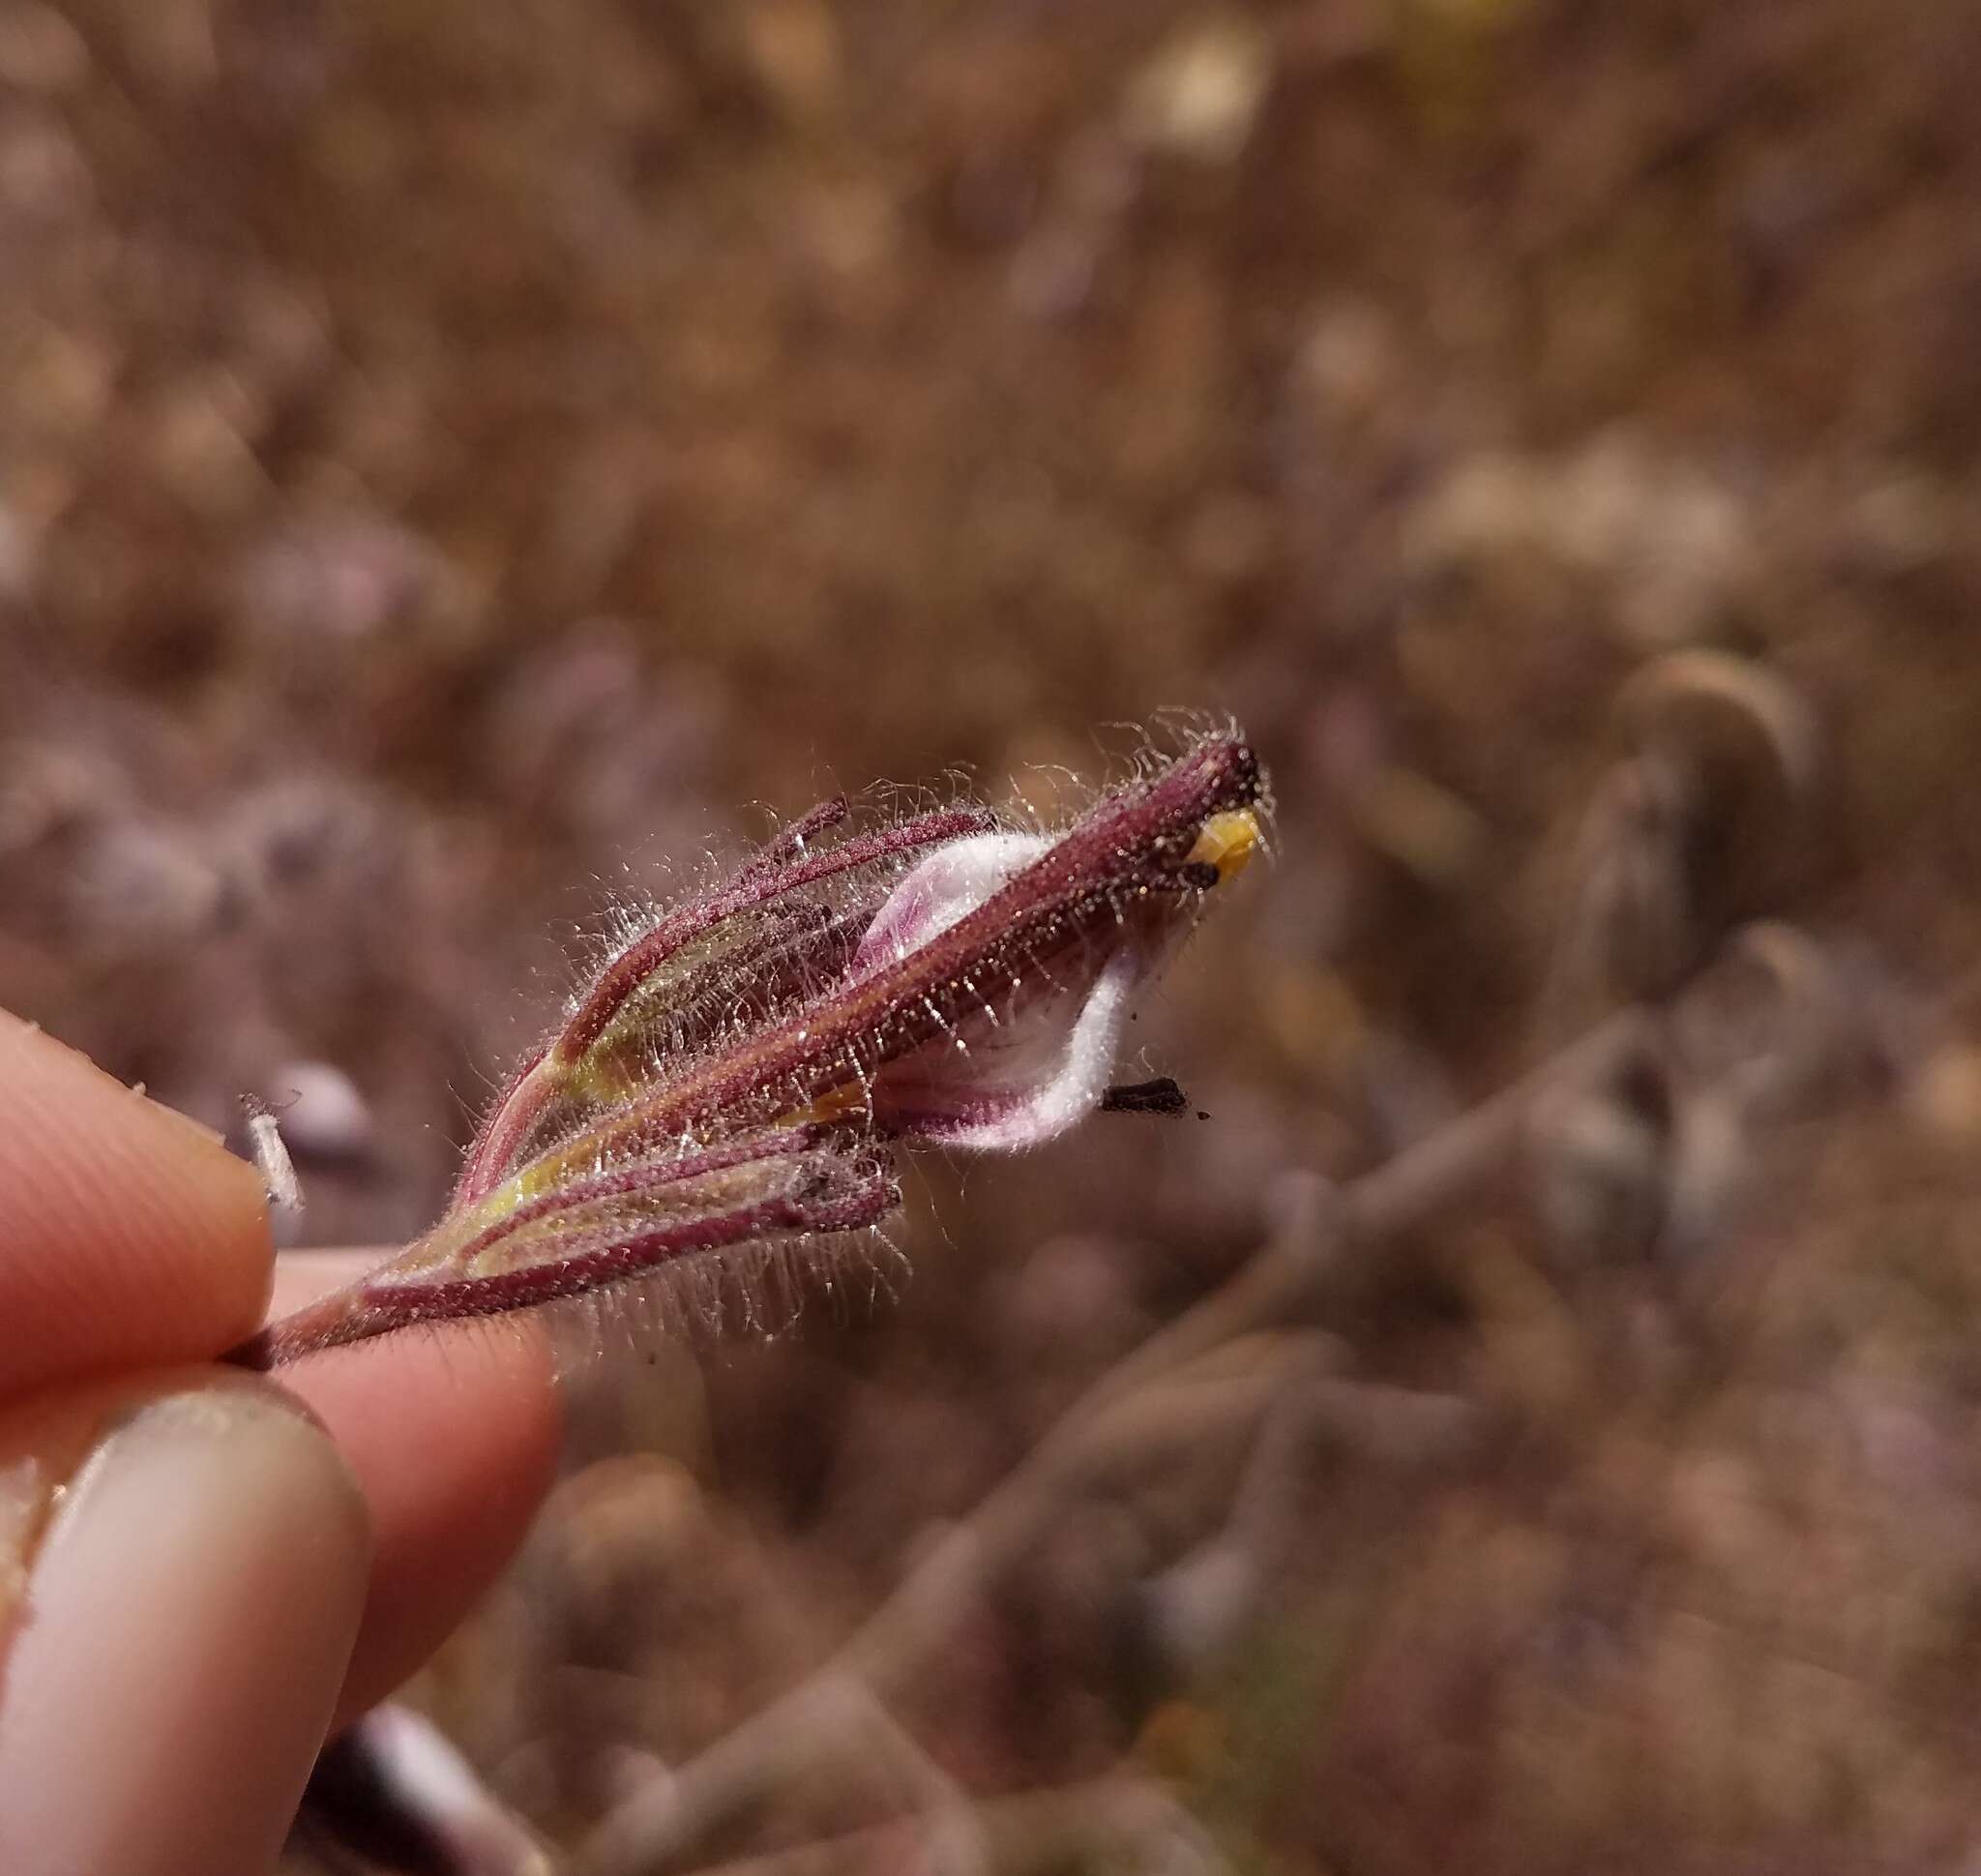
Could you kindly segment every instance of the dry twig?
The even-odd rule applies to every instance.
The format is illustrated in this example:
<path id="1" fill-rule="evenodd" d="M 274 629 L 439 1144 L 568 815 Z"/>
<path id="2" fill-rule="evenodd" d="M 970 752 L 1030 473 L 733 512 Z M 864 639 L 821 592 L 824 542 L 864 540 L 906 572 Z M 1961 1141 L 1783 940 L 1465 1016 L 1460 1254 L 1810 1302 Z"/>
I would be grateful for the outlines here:
<path id="1" fill-rule="evenodd" d="M 880 1698 L 913 1679 L 975 1595 L 1023 1554 L 1066 1501 L 1099 1480 L 1236 1420 L 1249 1424 L 1284 1389 L 1289 1370 L 1311 1381 L 1317 1364 L 1341 1365 L 1342 1346 L 1322 1334 L 1272 1338 L 1278 1357 L 1215 1380 L 1198 1379 L 1198 1364 L 1244 1337 L 1311 1313 L 1345 1259 L 1422 1226 L 1462 1200 L 1514 1155 L 1535 1098 L 1567 1078 L 1595 1077 L 1642 1047 L 1649 1015 L 1634 1008 L 1617 1014 L 1536 1070 L 1340 1192 L 1307 1182 L 1282 1228 L 1227 1283 L 1148 1340 L 1093 1385 L 1012 1474 L 932 1546 L 869 1621 L 811 1677 L 656 1785 L 637 1792 L 603 1820 L 579 1851 L 577 1867 L 589 1876 L 632 1876 L 667 1867 L 776 1782 L 836 1751 L 848 1682 Z M 1338 1378 L 1329 1411 L 1344 1439 L 1367 1429 L 1370 1406 Z"/>

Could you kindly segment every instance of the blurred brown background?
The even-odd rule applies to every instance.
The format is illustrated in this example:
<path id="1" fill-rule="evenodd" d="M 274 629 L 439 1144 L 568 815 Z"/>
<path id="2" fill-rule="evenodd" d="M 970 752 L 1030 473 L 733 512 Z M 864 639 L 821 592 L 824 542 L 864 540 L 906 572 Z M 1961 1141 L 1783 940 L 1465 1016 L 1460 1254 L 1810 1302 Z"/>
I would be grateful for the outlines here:
<path id="1" fill-rule="evenodd" d="M 1205 1521 L 1188 1491 L 1090 1504 L 981 1610 L 901 1718 L 972 1796 L 1130 1774 L 1181 1796 L 1234 1869 L 1971 1869 L 1981 1630 L 1970 1171 L 1981 1082 L 1964 1043 L 1981 709 L 1981 25 L 1965 0 L 1314 0 L 1238 7 L 1020 0 L 0 0 L 0 999 L 217 1125 L 244 1091 L 288 1095 L 314 1242 L 404 1236 L 433 1215 L 482 1091 L 562 994 L 570 936 L 836 788 L 945 777 L 1049 810 L 1166 705 L 1240 718 L 1275 772 L 1278 854 L 1143 1011 L 1149 1072 L 1177 1072 L 1209 1121 L 1109 1120 L 1017 1165 L 925 1168 L 897 1301 L 819 1313 L 795 1342 L 685 1357 L 587 1398 L 575 1460 L 629 1444 L 653 1456 L 579 1482 L 516 1587 L 425 1691 L 504 1795 L 561 1837 L 795 1679 L 1109 1361 L 1236 1266 L 1286 1170 L 1350 1175 L 1429 1132 L 1541 1052 L 1586 807 L 1617 755 L 1611 698 L 1645 660 L 1695 645 L 1753 658 L 1806 698 L 1824 730 L 1820 815 L 1786 907 L 1907 1010 L 1893 1099 L 1832 1101 L 1722 1248 L 1767 1237 L 1779 1256 L 1708 1377 L 1650 1397 L 1569 1357 L 1592 1310 L 1543 1277 L 1519 1206 L 1469 1223 L 1468 1270 L 1366 1324 L 1385 1376 L 1521 1407 L 1510 1450 L 1435 1476 L 1341 1461 L 1303 1474 L 1269 1593 L 1202 1674 L 1150 1669 L 1144 1590 Z M 834 1782 L 780 1796 L 724 1854 L 851 1829 L 890 1808 Z M 921 1868 L 911 1830 L 843 1866 Z"/>

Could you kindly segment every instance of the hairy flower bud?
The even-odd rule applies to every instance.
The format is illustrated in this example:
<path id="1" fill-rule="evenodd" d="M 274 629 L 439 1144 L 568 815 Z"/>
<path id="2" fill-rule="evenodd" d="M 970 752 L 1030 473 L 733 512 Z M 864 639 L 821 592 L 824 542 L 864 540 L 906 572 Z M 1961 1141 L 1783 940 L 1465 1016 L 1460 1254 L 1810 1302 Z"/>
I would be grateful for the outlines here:
<path id="1" fill-rule="evenodd" d="M 876 1225 L 900 1203 L 890 1157 L 893 1142 L 1014 1149 L 1050 1139 L 1103 1104 L 1132 997 L 1257 846 L 1264 779 L 1249 746 L 1219 735 L 1119 789 L 1056 836 L 1002 829 L 979 809 L 938 811 L 813 850 L 847 813 L 843 801 L 815 809 L 722 886 L 687 901 L 635 932 L 572 1001 L 560 1030 L 524 1064 L 478 1133 L 449 1209 L 433 1230 L 356 1286 L 273 1326 L 240 1353 L 258 1366 L 422 1321 L 495 1313 L 615 1287 L 744 1248 L 800 1244 Z"/>

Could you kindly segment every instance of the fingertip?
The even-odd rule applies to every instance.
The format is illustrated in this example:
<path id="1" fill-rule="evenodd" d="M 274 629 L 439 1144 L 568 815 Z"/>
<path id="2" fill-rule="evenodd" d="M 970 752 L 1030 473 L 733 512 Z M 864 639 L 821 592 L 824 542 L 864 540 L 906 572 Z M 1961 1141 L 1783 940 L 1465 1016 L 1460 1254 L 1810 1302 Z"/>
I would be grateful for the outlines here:
<path id="1" fill-rule="evenodd" d="M 370 1550 L 365 1505 L 346 1465 L 325 1433 L 270 1385 L 210 1368 L 94 1387 L 32 1404 L 0 1421 L 0 1447 L 43 1469 L 38 1534 L 0 1682 L 0 1866 L 59 1876 L 115 1869 L 127 1876 L 268 1867 L 278 1851 L 329 1724 L 362 1611 Z M 72 1478 L 61 1472 L 85 1452 Z"/>
<path id="2" fill-rule="evenodd" d="M 207 1357 L 251 1332 L 262 1317 L 271 1276 L 272 1245 L 259 1176 L 210 1130 L 114 1080 L 77 1052 L 13 1015 L 0 1011 L 0 1180 L 6 1228 L 0 1265 L 0 1398 L 68 1376 Z"/>

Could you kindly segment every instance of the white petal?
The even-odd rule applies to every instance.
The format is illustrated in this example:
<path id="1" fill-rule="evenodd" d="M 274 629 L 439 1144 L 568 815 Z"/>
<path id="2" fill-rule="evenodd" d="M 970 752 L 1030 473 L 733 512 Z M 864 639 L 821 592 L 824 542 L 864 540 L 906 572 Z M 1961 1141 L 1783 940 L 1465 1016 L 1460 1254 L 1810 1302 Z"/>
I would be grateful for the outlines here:
<path id="1" fill-rule="evenodd" d="M 965 837 L 944 846 L 916 865 L 889 896 L 864 936 L 854 959 L 854 972 L 902 960 L 984 903 L 1016 873 L 1050 849 L 1050 838 L 1001 832 Z"/>
<path id="2" fill-rule="evenodd" d="M 1111 1079 L 1135 987 L 1144 973 L 1144 961 L 1129 948 L 1109 959 L 1087 991 L 1076 1013 L 1055 998 L 965 1053 L 947 1037 L 883 1070 L 874 1088 L 877 1117 L 896 1130 L 915 1137 L 980 1150 L 1017 1150 L 1053 1139 L 1095 1111 Z"/>

